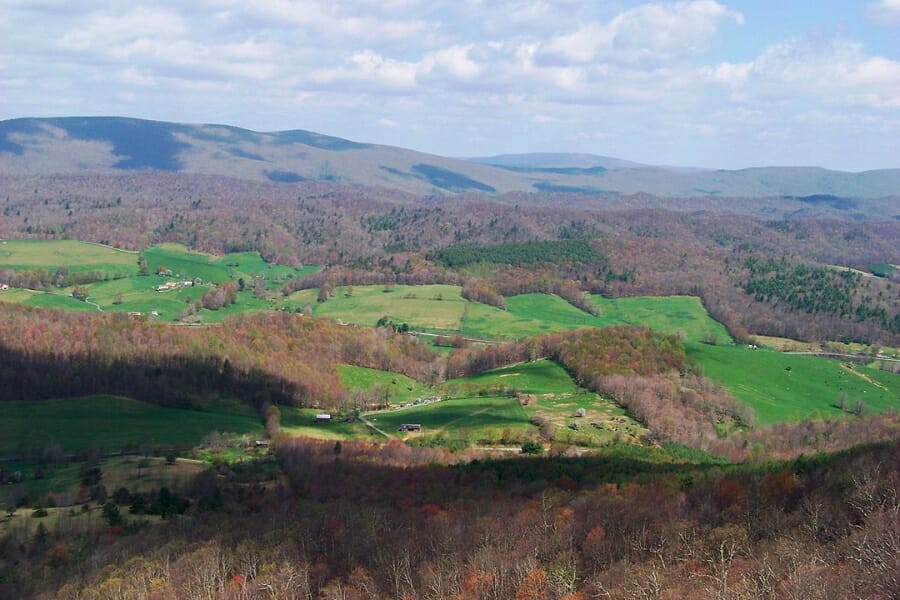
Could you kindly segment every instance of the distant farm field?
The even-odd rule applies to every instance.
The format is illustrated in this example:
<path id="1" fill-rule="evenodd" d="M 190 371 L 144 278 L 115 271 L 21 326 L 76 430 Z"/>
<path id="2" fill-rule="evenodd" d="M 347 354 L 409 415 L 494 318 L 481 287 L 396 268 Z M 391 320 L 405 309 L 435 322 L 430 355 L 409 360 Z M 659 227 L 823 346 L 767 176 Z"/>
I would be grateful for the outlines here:
<path id="1" fill-rule="evenodd" d="M 513 339 L 592 326 L 603 326 L 598 319 L 557 296 L 546 294 L 527 294 L 506 298 L 507 311 L 495 307 L 473 302 L 468 305 L 463 326 L 463 335 L 480 339 Z"/>
<path id="2" fill-rule="evenodd" d="M 530 420 L 536 416 L 548 420 L 558 441 L 589 446 L 598 446 L 614 441 L 636 441 L 646 430 L 610 400 L 577 387 L 566 371 L 550 360 L 528 362 L 449 381 L 433 392 L 443 398 L 439 402 L 372 412 L 366 418 L 389 435 L 419 440 L 445 440 L 467 444 L 519 444 L 525 439 L 537 437 L 539 432 Z M 313 413 L 306 413 L 302 431 L 289 426 L 288 432 L 322 437 L 325 432 L 331 431 L 341 436 L 348 435 L 343 424 L 313 425 Z M 422 431 L 409 433 L 400 431 L 400 425 L 413 422 L 422 426 Z M 381 375 L 368 377 L 372 384 L 393 374 L 375 371 Z"/>
<path id="3" fill-rule="evenodd" d="M 430 396 L 434 393 L 432 389 L 424 384 L 399 373 L 388 372 L 369 368 L 346 365 L 337 365 L 336 369 L 345 387 L 349 390 L 370 390 L 377 388 L 385 391 L 389 402 L 394 404 L 408 402 L 418 398 Z"/>
<path id="4" fill-rule="evenodd" d="M 0 268 L 21 269 L 35 269 L 54 270 L 58 267 L 65 267 L 72 271 L 97 271 L 109 273 L 136 274 L 138 269 L 137 261 L 138 253 L 121 250 L 102 245 L 70 240 L 7 240 L 0 242 Z"/>
<path id="5" fill-rule="evenodd" d="M 231 315 L 281 308 L 281 297 L 278 291 L 289 279 L 314 272 L 320 268 L 316 266 L 293 267 L 267 264 L 257 252 L 234 253 L 219 257 L 192 251 L 179 244 L 163 244 L 151 247 L 140 253 L 121 251 L 102 245 L 71 241 L 5 241 L 0 244 L 0 269 L 54 271 L 61 266 L 72 271 L 97 271 L 107 279 L 84 285 L 88 302 L 82 302 L 71 297 L 72 288 L 50 288 L 44 293 L 36 294 L 23 290 L 11 289 L 0 292 L 0 302 L 9 302 L 41 307 L 71 310 L 127 312 L 153 316 L 166 321 L 175 321 L 190 303 L 197 303 L 213 285 L 228 282 L 243 283 L 246 289 L 239 292 L 235 304 L 216 311 L 201 309 L 193 319 L 200 322 L 218 322 Z M 262 278 L 268 297 L 261 300 L 251 291 L 257 278 Z M 143 257 L 147 263 L 147 275 L 138 275 L 138 257 Z M 156 289 L 170 282 L 178 283 L 175 288 L 161 292 Z M 157 275 L 157 270 L 169 271 L 171 275 Z M 193 285 L 184 285 L 185 280 Z"/>
<path id="6" fill-rule="evenodd" d="M 602 310 L 599 316 L 591 315 L 557 296 L 548 294 L 525 294 L 506 298 L 507 310 L 463 299 L 460 287 L 444 285 L 419 286 L 358 286 L 337 288 L 333 297 L 322 303 L 317 302 L 318 289 L 302 290 L 290 295 L 284 305 L 297 311 L 308 305 L 316 316 L 325 316 L 344 322 L 372 326 L 382 317 L 388 317 L 397 324 L 406 323 L 414 329 L 447 333 L 458 333 L 476 339 L 514 339 L 587 327 L 600 327 L 623 324 L 642 325 L 669 334 L 678 334 L 690 342 L 712 337 L 722 344 L 732 340 L 724 326 L 711 318 L 697 297 L 683 296 L 609 299 L 598 296 L 587 296 L 590 301 Z"/>
<path id="7" fill-rule="evenodd" d="M 382 286 L 357 286 L 336 288 L 334 297 L 323 303 L 316 303 L 317 290 L 306 290 L 292 294 L 288 299 L 288 306 L 299 309 L 309 302 L 315 316 L 329 317 L 342 322 L 373 326 L 383 317 L 387 317 L 397 324 L 407 323 L 411 328 L 451 332 L 458 331 L 467 303 L 461 296 L 459 287 L 447 285 L 397 286 L 388 287 Z"/>
<path id="8" fill-rule="evenodd" d="M 399 431 L 400 424 L 415 423 L 422 425 L 421 433 L 416 435 L 442 436 L 451 439 L 478 441 L 499 440 L 505 429 L 516 430 L 523 433 L 537 432 L 529 423 L 527 414 L 516 398 L 492 396 L 446 400 L 438 403 L 404 409 L 372 413 L 368 417 L 375 425 L 391 434 L 402 435 Z"/>
<path id="9" fill-rule="evenodd" d="M 697 342 L 709 335 L 720 343 L 730 343 L 732 339 L 725 327 L 709 315 L 699 298 L 694 296 L 634 297 L 612 299 L 590 294 L 587 299 L 601 310 L 601 314 L 599 318 L 603 325 L 616 325 L 620 324 L 641 325 L 663 333 L 682 335 L 687 342 Z"/>
<path id="10" fill-rule="evenodd" d="M 884 371 L 815 356 L 791 355 L 763 349 L 751 349 L 739 346 L 712 346 L 701 344 L 688 344 L 688 351 L 699 363 L 707 377 L 722 382 L 733 395 L 751 405 L 755 410 L 759 424 L 848 415 L 835 406 L 841 393 L 846 395 L 848 408 L 853 408 L 857 399 L 863 402 L 866 412 L 882 412 L 889 409 L 900 409 L 900 377 Z"/>
<path id="11" fill-rule="evenodd" d="M 362 422 L 349 423 L 340 419 L 335 415 L 333 421 L 326 423 L 316 423 L 316 415 L 323 411 L 312 408 L 304 408 L 285 406 L 279 407 L 281 418 L 281 432 L 290 436 L 300 436 L 330 440 L 340 440 L 369 437 L 373 434 Z"/>
<path id="12" fill-rule="evenodd" d="M 500 388 L 514 389 L 529 419 L 537 415 L 545 416 L 554 426 L 555 439 L 566 443 L 595 446 L 609 442 L 617 438 L 623 441 L 636 441 L 647 430 L 623 409 L 609 399 L 578 387 L 565 370 L 555 362 L 546 359 L 527 363 L 522 363 L 477 374 L 448 382 L 444 387 L 462 393 L 476 394 L 481 389 L 494 390 Z"/>
<path id="13" fill-rule="evenodd" d="M 209 412 L 163 407 L 122 397 L 98 395 L 88 397 L 27 402 L 0 402 L 0 454 L 12 454 L 23 448 L 40 449 L 52 442 L 59 444 L 67 452 L 93 447 L 110 450 L 135 447 L 148 441 L 156 445 L 195 445 L 213 431 L 262 435 L 262 426 L 258 418 L 244 414 Z"/>

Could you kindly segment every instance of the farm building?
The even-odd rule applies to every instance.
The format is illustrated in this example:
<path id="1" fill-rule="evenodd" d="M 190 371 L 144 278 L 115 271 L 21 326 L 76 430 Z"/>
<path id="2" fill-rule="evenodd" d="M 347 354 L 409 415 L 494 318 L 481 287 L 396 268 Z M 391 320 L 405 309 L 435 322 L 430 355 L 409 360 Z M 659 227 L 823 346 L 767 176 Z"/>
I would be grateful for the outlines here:
<path id="1" fill-rule="evenodd" d="M 409 432 L 416 431 L 421 431 L 421 424 L 401 424 L 398 431 L 405 431 Z"/>
<path id="2" fill-rule="evenodd" d="M 331 421 L 331 415 L 327 413 L 320 413 L 316 415 L 315 420 L 316 423 L 330 423 Z"/>

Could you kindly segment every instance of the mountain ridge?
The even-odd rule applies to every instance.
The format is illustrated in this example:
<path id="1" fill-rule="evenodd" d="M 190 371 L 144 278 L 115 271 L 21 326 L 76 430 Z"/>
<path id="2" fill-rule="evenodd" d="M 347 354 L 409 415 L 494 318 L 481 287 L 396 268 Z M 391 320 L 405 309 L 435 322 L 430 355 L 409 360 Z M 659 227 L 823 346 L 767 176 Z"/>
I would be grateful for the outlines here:
<path id="1" fill-rule="evenodd" d="M 52 118 L 24 118 L 0 121 L 0 173 L 15 175 L 39 175 L 116 172 L 150 170 L 226 176 L 254 181 L 284 182 L 323 181 L 370 187 L 382 187 L 420 195 L 440 195 L 464 193 L 550 192 L 607 195 L 646 193 L 664 197 L 780 197 L 832 196 L 840 198 L 881 198 L 900 194 L 900 169 L 885 169 L 853 173 L 814 167 L 753 167 L 736 170 L 710 170 L 644 165 L 618 158 L 576 153 L 537 153 L 476 158 L 468 160 L 440 156 L 398 147 L 350 140 L 301 129 L 265 133 L 223 124 L 189 124 L 118 117 L 56 117 Z"/>

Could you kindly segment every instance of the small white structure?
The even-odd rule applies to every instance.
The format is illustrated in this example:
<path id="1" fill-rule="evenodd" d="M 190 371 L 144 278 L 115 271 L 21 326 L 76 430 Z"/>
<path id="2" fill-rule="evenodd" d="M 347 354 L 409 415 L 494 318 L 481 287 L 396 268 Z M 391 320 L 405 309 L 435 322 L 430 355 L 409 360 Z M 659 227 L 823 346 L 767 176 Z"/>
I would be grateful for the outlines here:
<path id="1" fill-rule="evenodd" d="M 327 413 L 321 413 L 317 414 L 315 419 L 317 424 L 318 423 L 330 423 L 331 421 L 331 415 Z"/>

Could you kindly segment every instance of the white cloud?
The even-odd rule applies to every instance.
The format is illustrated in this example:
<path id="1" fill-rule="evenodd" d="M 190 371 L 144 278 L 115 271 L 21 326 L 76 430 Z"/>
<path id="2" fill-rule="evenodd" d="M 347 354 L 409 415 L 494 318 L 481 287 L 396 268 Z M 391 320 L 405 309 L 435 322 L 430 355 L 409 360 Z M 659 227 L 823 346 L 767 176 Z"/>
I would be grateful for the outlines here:
<path id="1" fill-rule="evenodd" d="M 64 47 L 77 50 L 92 49 L 108 46 L 113 46 L 138 39 L 164 39 L 168 40 L 180 38 L 189 32 L 189 28 L 184 19 L 177 13 L 163 9 L 139 7 L 123 14 L 96 13 L 83 20 L 65 34 L 60 41 Z"/>
<path id="2" fill-rule="evenodd" d="M 606 22 L 591 22 L 582 25 L 577 29 L 548 40 L 539 51 L 539 61 L 551 64 L 583 64 L 596 61 L 639 63 L 647 61 L 668 61 L 679 55 L 694 54 L 707 50 L 723 21 L 745 22 L 742 14 L 712 0 L 695 0 L 670 4 L 645 4 L 623 12 Z"/>
<path id="3" fill-rule="evenodd" d="M 458 80 L 472 80 L 481 75 L 484 70 L 482 66 L 472 58 L 473 44 L 463 46 L 453 46 L 430 53 L 419 63 L 418 70 L 420 79 L 427 79 L 435 77 L 447 77 Z"/>
<path id="4" fill-rule="evenodd" d="M 411 91 L 416 85 L 416 64 L 400 61 L 383 56 L 370 50 L 366 50 L 352 54 L 344 65 L 338 67 L 314 69 L 308 75 L 308 81 L 332 89 L 344 89 L 358 91 L 389 91 L 396 92 Z"/>
<path id="5" fill-rule="evenodd" d="M 745 97 L 768 98 L 778 96 L 790 99 L 798 104 L 820 104 L 838 106 L 864 105 L 873 108 L 887 108 L 900 107 L 900 62 L 882 57 L 866 55 L 860 43 L 844 40 L 797 38 L 770 47 L 752 62 L 738 65 L 722 64 L 708 72 L 711 78 L 732 87 Z"/>
<path id="6" fill-rule="evenodd" d="M 879 0 L 879 1 L 868 4 L 866 11 L 867 17 L 872 21 L 880 24 L 889 25 L 900 25 L 900 0 Z"/>
<path id="7" fill-rule="evenodd" d="M 515 139 L 558 147 L 578 139 L 582 151 L 596 151 L 597 137 L 577 135 L 602 123 L 607 142 L 666 148 L 688 133 L 700 140 L 750 139 L 760 131 L 770 140 L 787 131 L 827 129 L 850 136 L 861 128 L 896 127 L 900 96 L 900 58 L 877 46 L 880 38 L 832 39 L 824 35 L 792 38 L 753 47 L 754 34 L 768 24 L 748 21 L 728 0 L 621 0 L 612 3 L 581 0 L 173 0 L 114 2 L 107 0 L 0 0 L 0 91 L 0 111 L 11 116 L 52 113 L 64 105 L 73 114 L 126 111 L 137 116 L 199 121 L 212 119 L 252 127 L 306 127 L 338 135 L 374 139 L 380 135 L 419 148 L 462 155 L 469 153 L 462 145 L 476 139 L 511 145 Z M 900 0 L 859 2 L 871 21 L 889 25 L 900 12 Z M 728 32 L 738 24 L 750 29 L 735 46 Z M 896 141 L 867 144 L 882 151 L 899 146 Z M 825 23 L 828 11 L 804 10 Z"/>

